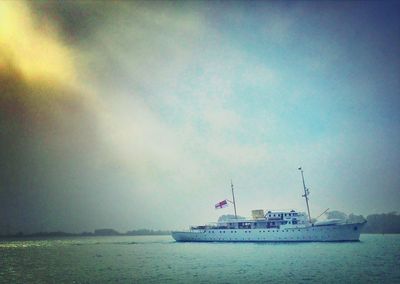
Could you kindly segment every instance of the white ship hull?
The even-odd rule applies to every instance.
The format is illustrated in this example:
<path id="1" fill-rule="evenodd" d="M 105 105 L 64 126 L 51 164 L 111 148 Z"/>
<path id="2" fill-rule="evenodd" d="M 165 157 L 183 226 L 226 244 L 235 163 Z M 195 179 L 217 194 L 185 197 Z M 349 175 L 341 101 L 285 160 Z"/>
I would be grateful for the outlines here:
<path id="1" fill-rule="evenodd" d="M 179 242 L 323 242 L 354 241 L 359 241 L 360 232 L 365 223 L 356 223 L 352 224 L 341 224 L 322 226 L 313 226 L 285 229 L 216 229 L 194 230 L 183 232 L 185 231 L 178 231 L 172 232 L 172 237 Z"/>

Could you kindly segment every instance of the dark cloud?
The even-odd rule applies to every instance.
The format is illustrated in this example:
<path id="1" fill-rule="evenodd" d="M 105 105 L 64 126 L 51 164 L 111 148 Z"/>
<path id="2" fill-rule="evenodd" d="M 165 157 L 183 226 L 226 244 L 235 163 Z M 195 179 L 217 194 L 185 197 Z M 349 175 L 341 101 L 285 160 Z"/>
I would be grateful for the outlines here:
<path id="1" fill-rule="evenodd" d="M 67 87 L 62 84 L 28 80 L 11 64 L 7 69 L 0 71 L 0 157 L 1 161 L 0 178 L 0 198 L 1 202 L 0 211 L 0 225 L 2 230 L 62 228 L 66 221 L 59 222 L 57 215 L 75 215 L 71 211 L 79 197 L 79 191 L 88 186 L 89 181 L 96 171 L 97 156 L 102 144 L 98 136 L 97 115 L 89 99 L 71 87 Z M 46 224 L 45 228 L 40 224 Z M 71 223 L 70 228 L 75 227 Z"/>
<path id="2" fill-rule="evenodd" d="M 104 19 L 104 13 L 107 9 L 102 9 L 99 7 L 107 5 L 104 2 L 103 5 L 95 5 L 91 2 L 63 1 L 45 1 L 47 2 L 32 1 L 30 4 L 34 12 L 38 17 L 47 18 L 54 23 L 57 23 L 66 40 L 76 43 L 78 41 L 87 38 L 96 27 L 97 23 Z"/>

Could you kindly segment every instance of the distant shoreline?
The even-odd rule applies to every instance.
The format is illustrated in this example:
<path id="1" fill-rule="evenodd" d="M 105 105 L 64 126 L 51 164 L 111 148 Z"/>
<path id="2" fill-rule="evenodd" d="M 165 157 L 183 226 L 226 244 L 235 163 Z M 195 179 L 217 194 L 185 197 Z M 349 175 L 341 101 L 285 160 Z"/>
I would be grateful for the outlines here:
<path id="1" fill-rule="evenodd" d="M 19 238 L 26 238 L 47 237 L 87 237 L 110 236 L 149 236 L 166 235 L 170 235 L 171 231 L 142 229 L 129 231 L 125 233 L 121 233 L 113 229 L 97 229 L 93 232 L 71 233 L 61 231 L 51 232 L 40 232 L 28 234 L 21 232 L 13 234 L 0 235 L 0 239 Z"/>

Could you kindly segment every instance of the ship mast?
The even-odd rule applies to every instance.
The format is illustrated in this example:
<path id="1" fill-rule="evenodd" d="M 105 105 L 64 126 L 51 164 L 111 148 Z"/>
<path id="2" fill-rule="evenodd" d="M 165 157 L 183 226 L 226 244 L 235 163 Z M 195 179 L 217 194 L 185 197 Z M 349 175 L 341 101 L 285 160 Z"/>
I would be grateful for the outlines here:
<path id="1" fill-rule="evenodd" d="M 308 197 L 309 193 L 309 189 L 305 187 L 307 186 L 305 184 L 304 176 L 303 172 L 302 167 L 300 167 L 297 169 L 301 171 L 303 185 L 304 191 L 304 195 L 301 196 L 305 198 L 308 212 L 309 222 L 312 223 L 311 220 L 309 205 L 309 204 L 308 200 L 309 201 Z"/>
<path id="2" fill-rule="evenodd" d="M 234 193 L 234 189 L 233 184 L 231 179 L 231 186 L 233 199 L 234 211 L 235 215 L 235 219 L 237 219 L 236 206 Z"/>

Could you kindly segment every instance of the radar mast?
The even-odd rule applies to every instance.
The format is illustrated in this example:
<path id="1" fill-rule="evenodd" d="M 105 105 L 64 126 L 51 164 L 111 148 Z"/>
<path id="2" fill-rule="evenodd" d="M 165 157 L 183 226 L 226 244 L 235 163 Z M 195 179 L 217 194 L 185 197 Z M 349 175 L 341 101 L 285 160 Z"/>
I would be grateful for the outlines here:
<path id="1" fill-rule="evenodd" d="M 234 207 L 235 219 L 237 219 L 236 206 L 234 193 L 234 189 L 233 184 L 231 179 L 231 187 L 232 191 L 233 203 Z"/>
<path id="2" fill-rule="evenodd" d="M 302 167 L 300 167 L 297 169 L 301 171 L 303 185 L 304 191 L 304 195 L 301 196 L 304 197 L 306 201 L 307 208 L 309 220 L 310 223 L 312 223 L 311 218 L 309 206 L 309 201 L 308 203 L 309 199 L 308 200 L 309 193 L 309 189 L 306 187 L 304 177 L 303 171 Z"/>

